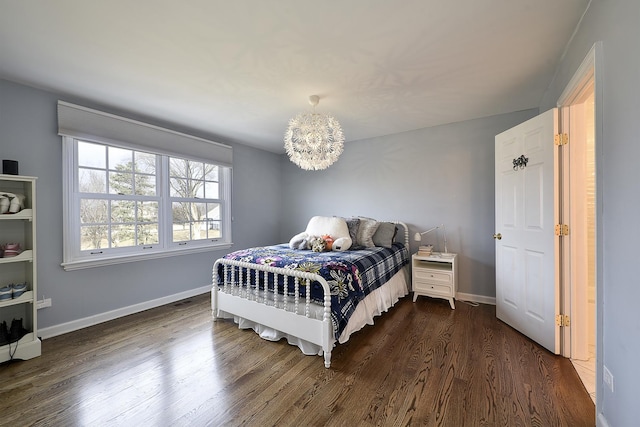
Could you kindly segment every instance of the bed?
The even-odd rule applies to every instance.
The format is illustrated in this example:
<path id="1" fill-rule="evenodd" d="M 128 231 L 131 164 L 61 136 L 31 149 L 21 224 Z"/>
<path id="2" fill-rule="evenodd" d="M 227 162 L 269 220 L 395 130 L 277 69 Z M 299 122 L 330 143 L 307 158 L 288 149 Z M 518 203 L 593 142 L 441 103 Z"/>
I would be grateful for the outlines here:
<path id="1" fill-rule="evenodd" d="M 324 356 L 325 367 L 330 368 L 332 348 L 338 343 L 345 343 L 352 334 L 367 324 L 373 324 L 374 317 L 384 313 L 409 292 L 409 251 L 408 228 L 403 222 L 390 221 L 397 233 L 389 244 L 342 251 L 317 252 L 290 248 L 292 243 L 235 251 L 215 261 L 213 268 L 212 311 L 214 319 L 232 319 L 243 329 L 252 329 L 264 339 L 275 341 L 285 338 L 290 344 L 298 346 L 304 354 Z"/>

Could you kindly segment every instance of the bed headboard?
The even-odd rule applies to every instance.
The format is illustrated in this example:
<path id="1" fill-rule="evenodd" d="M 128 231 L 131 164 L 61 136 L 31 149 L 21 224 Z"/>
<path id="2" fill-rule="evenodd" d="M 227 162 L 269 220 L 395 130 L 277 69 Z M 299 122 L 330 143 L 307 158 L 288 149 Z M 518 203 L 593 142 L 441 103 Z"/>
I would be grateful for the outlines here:
<path id="1" fill-rule="evenodd" d="M 395 224 L 400 227 L 400 231 L 396 236 L 396 240 L 399 240 L 404 243 L 406 248 L 410 251 L 409 243 L 410 245 L 409 236 L 409 231 L 408 227 L 405 223 L 398 221 L 393 220 L 395 221 L 388 221 Z"/>

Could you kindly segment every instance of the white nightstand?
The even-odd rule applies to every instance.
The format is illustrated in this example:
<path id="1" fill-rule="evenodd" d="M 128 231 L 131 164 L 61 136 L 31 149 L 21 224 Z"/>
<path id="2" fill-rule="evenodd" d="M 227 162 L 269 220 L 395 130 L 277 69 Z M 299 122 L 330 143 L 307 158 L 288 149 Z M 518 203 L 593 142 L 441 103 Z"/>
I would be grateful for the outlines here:
<path id="1" fill-rule="evenodd" d="M 442 257 L 437 254 L 433 254 L 430 256 L 420 256 L 415 253 L 412 257 L 412 286 L 414 294 L 413 301 L 415 302 L 419 295 L 447 299 L 452 309 L 455 309 L 454 299 L 457 291 L 457 254 L 449 254 L 449 257 Z"/>

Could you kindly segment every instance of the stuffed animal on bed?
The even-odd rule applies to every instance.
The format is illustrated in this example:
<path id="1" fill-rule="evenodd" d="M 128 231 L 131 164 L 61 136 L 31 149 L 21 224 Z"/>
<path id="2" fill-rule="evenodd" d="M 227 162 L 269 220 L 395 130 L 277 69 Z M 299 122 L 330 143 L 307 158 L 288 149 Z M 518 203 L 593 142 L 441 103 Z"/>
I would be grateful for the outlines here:
<path id="1" fill-rule="evenodd" d="M 326 250 L 329 251 L 333 250 L 332 249 L 333 244 L 334 240 L 332 236 L 328 235 L 325 234 L 320 237 L 324 240 L 326 246 Z"/>
<path id="2" fill-rule="evenodd" d="M 302 250 L 306 250 L 310 249 L 309 238 L 305 236 L 301 237 L 294 240 L 293 237 L 288 246 L 292 249 Z"/>
<path id="3" fill-rule="evenodd" d="M 320 236 L 330 236 L 333 240 L 331 246 L 331 250 L 336 251 L 346 251 L 351 247 L 352 243 L 346 222 L 343 218 L 337 217 L 330 217 L 314 216 L 309 222 L 305 231 L 292 237 L 289 243 L 289 247 L 293 249 L 308 249 L 312 248 L 310 241 L 311 237 Z"/>
<path id="4" fill-rule="evenodd" d="M 317 236 L 314 236 L 309 239 L 309 243 L 313 252 L 323 252 L 328 249 L 327 248 L 325 240 L 321 237 Z"/>

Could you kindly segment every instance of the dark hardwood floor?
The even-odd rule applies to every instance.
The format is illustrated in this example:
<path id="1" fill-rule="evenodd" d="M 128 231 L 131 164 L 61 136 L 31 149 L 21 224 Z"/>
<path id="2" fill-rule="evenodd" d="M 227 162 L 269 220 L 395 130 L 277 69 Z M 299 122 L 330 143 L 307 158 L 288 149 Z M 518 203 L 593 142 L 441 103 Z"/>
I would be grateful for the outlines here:
<path id="1" fill-rule="evenodd" d="M 28 361 L 14 361 L 0 365 L 0 425 L 15 426 L 202 426 L 207 425 L 378 426 L 595 426 L 595 408 L 569 360 L 553 355 L 496 319 L 494 306 L 473 307 L 458 301 L 453 311 L 446 301 L 420 297 L 415 304 L 407 296 L 394 308 L 332 351 L 332 367 L 325 370 L 322 357 L 306 356 L 284 341 L 273 343 L 262 340 L 252 331 L 241 331 L 231 321 L 211 321 L 209 295 L 204 295 L 42 341 L 42 356 Z"/>

